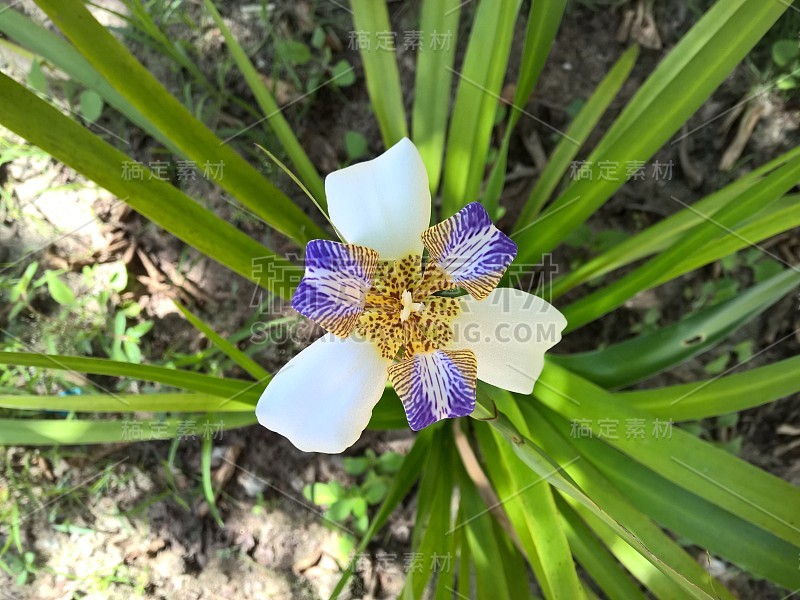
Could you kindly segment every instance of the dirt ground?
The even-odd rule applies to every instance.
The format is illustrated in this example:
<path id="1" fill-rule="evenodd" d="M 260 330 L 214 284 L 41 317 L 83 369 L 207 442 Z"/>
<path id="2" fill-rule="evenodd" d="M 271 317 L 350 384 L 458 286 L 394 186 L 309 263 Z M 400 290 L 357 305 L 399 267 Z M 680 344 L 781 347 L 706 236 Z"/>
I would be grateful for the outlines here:
<path id="1" fill-rule="evenodd" d="M 302 454 L 281 437 L 256 426 L 224 434 L 216 443 L 212 467 L 220 470 L 232 456 L 235 464 L 218 503 L 225 525 L 220 528 L 202 505 L 199 441 L 124 443 L 112 446 L 47 449 L 4 448 L 0 462 L 22 509 L 20 544 L 34 555 L 24 586 L 0 569 L 0 597 L 49 599 L 142 597 L 170 599 L 257 598 L 326 598 L 352 553 L 353 531 L 329 522 L 302 495 L 307 483 L 334 481 L 353 485 L 340 457 Z M 171 299 L 181 299 L 225 336 L 248 331 L 254 324 L 292 315 L 288 306 L 254 307 L 254 286 L 190 250 L 72 172 L 44 157 L 15 159 L 0 176 L 13 191 L 14 215 L 5 204 L 0 236 L 4 261 L 15 262 L 31 247 L 47 247 L 38 259 L 46 266 L 67 269 L 66 281 L 81 293 L 80 271 L 84 264 L 124 262 L 131 282 L 119 296 L 142 306 L 142 317 L 156 321 L 146 340 L 146 356 L 154 361 L 208 350 L 208 342 L 177 313 Z M 647 163 L 673 164 L 671 177 L 629 182 L 590 221 L 584 237 L 594 241 L 606 231 L 635 232 L 682 208 L 670 196 L 692 202 L 799 143 L 797 98 L 768 91 L 755 97 L 764 112 L 731 171 L 720 170 L 720 160 L 736 136 L 737 120 L 706 121 L 752 96 L 758 80 L 750 66 L 741 64 L 690 121 L 687 131 L 701 127 L 679 143 L 668 144 Z M 631 76 L 586 147 L 590 149 L 661 59 L 698 18 L 692 3 L 671 0 L 655 4 L 654 27 L 623 31 L 629 3 L 570 3 L 548 63 L 525 110 L 560 130 L 568 125 L 576 101 L 585 101 L 632 38 L 646 45 Z M 379 129 L 370 112 L 358 53 L 348 48 L 351 16 L 336 3 L 300 1 L 273 6 L 272 21 L 280 35 L 307 42 L 317 23 L 326 25 L 336 56 L 356 65 L 357 84 L 341 89 L 324 88 L 285 112 L 321 173 L 337 169 L 346 159 L 344 133 L 356 130 L 367 139 L 371 155 L 382 151 Z M 728 274 L 716 263 L 638 297 L 616 312 L 569 335 L 554 351 L 580 352 L 630 337 L 654 309 L 659 325 L 674 322 L 689 311 L 707 283 L 729 276 L 744 286 L 752 284 L 752 271 L 741 265 Z M 800 478 L 800 408 L 797 396 L 742 413 L 736 424 L 700 423 L 700 435 L 722 443 L 741 437 L 739 456 L 797 485 Z M 350 597 L 393 598 L 403 585 L 416 499 L 410 496 L 359 562 Z M 752 339 L 756 351 L 800 328 L 796 298 L 788 297 L 714 350 L 643 383 L 640 387 L 673 384 L 708 377 L 707 364 L 740 342 Z M 519 210 L 556 139 L 536 121 L 522 117 L 509 155 L 509 179 L 501 204 L 509 209 L 500 225 L 508 225 Z M 187 183 L 186 191 L 249 234 L 282 253 L 299 250 L 234 205 L 205 181 Z M 169 34 L 197 49 L 194 56 L 203 73 L 216 73 L 223 46 L 219 33 L 197 10 L 195 26 L 171 25 Z M 230 2 L 222 13 L 246 49 L 259 45 L 255 63 L 267 73 L 273 57 L 261 22 L 246 2 Z M 0 324 L 33 351 L 76 353 L 68 325 L 55 349 L 47 348 L 42 324 L 56 307 L 42 299 L 35 314 Z M 784 592 L 738 572 L 735 567 L 713 558 L 710 568 L 743 598 L 781 598 Z M 321 332 L 301 322 L 292 341 L 261 345 L 253 356 L 268 369 L 276 369 Z M 365 450 L 406 452 L 412 440 L 411 432 L 368 432 L 347 455 L 361 455 Z M 148 46 L 128 40 L 138 57 L 177 93 L 184 78 Z M 800 237 L 796 230 L 762 245 L 791 264 L 800 261 Z M 799 334 L 748 361 L 747 369 L 798 354 Z M 585 242 L 560 247 L 553 256 L 563 271 L 597 252 Z M 137 131 L 125 132 L 131 154 L 144 163 L 160 155 L 157 144 Z M 416 3 L 391 2 L 392 24 L 399 31 L 415 29 Z M 412 98 L 414 55 L 400 53 L 401 76 L 409 105 Z M 234 68 L 221 75 L 226 88 L 251 104 L 252 98 Z M 525 19 L 519 22 L 507 84 L 516 80 Z M 228 106 L 227 117 L 214 114 L 213 126 L 228 127 L 231 119 L 247 122 L 248 113 Z M 312 214 L 312 208 L 289 180 L 275 172 L 276 182 Z M 214 367 L 230 376 L 247 377 L 222 361 Z M 101 124 L 116 132 L 122 121 L 105 116 Z M 288 83 L 285 102 L 300 95 Z M 112 387 L 120 383 L 110 378 L 91 378 Z M 706 559 L 703 549 L 691 548 L 700 561 Z M 566 303 L 585 291 L 564 297 Z"/>

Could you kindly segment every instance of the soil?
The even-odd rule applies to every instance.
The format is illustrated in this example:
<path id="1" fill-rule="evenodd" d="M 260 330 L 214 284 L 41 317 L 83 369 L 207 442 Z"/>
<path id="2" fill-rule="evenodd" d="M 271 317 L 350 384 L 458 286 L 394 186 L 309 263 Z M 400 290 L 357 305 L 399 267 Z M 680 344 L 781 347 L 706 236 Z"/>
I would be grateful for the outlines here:
<path id="1" fill-rule="evenodd" d="M 326 598 L 347 562 L 349 530 L 331 524 L 303 496 L 303 486 L 316 481 L 354 482 L 344 471 L 341 457 L 304 454 L 278 435 L 256 426 L 228 433 L 215 442 L 213 469 L 220 469 L 233 451 L 235 467 L 218 502 L 225 526 L 218 526 L 201 501 L 199 440 L 181 440 L 170 463 L 170 442 L 123 443 L 113 446 L 48 449 L 4 448 L 3 470 L 27 482 L 15 490 L 24 516 L 20 526 L 21 545 L 34 553 L 35 570 L 22 586 L 0 569 L 0 597 L 23 598 L 194 598 Z M 45 158 L 20 158 L 4 169 L 21 215 L 4 214 L 2 261 L 15 262 L 32 248 L 45 247 L 41 264 L 69 270 L 65 280 L 78 290 L 83 263 L 125 261 L 131 281 L 118 300 L 134 301 L 142 307 L 142 317 L 157 322 L 147 337 L 147 357 L 175 357 L 208 349 L 208 342 L 176 312 L 172 299 L 182 300 L 223 335 L 232 335 L 293 312 L 286 305 L 259 306 L 252 284 L 184 246 L 72 172 Z M 759 96 L 765 111 L 732 171 L 722 172 L 718 163 L 733 139 L 737 122 L 707 121 L 750 96 L 757 81 L 748 65 L 740 65 L 689 122 L 686 141 L 664 146 L 648 163 L 673 164 L 672 177 L 629 182 L 588 221 L 590 237 L 609 230 L 635 232 L 682 208 L 671 197 L 691 203 L 799 143 L 797 98 L 770 91 Z M 225 18 L 246 49 L 259 46 L 255 64 L 267 74 L 274 59 L 266 39 L 276 35 L 307 42 L 316 24 L 325 25 L 336 59 L 345 58 L 356 66 L 357 84 L 343 89 L 325 88 L 287 109 L 286 115 L 321 173 L 331 172 L 345 163 L 344 134 L 356 130 L 367 138 L 371 156 L 383 150 L 379 131 L 370 109 L 358 53 L 348 48 L 351 15 L 337 4 L 300 1 L 272 6 L 270 31 L 247 2 L 230 2 L 224 8 Z M 526 112 L 562 131 L 569 123 L 575 101 L 585 101 L 628 44 L 617 39 L 630 4 L 569 3 L 559 34 Z M 713 421 L 701 424 L 704 438 L 722 441 L 741 436 L 741 457 L 787 480 L 800 484 L 800 446 L 792 444 L 800 433 L 800 408 L 797 395 L 741 414 L 737 424 L 722 427 Z M 568 336 L 555 351 L 581 352 L 631 337 L 649 309 L 658 309 L 658 324 L 672 323 L 692 309 L 686 289 L 697 295 L 705 283 L 723 277 L 719 265 L 711 265 L 631 300 L 626 306 Z M 412 494 L 361 559 L 349 595 L 361 598 L 395 598 L 402 586 L 415 510 Z M 658 48 L 643 48 L 635 69 L 586 146 L 591 148 L 662 58 L 698 18 L 688 3 L 671 0 L 657 3 L 654 16 L 658 40 L 645 28 L 631 34 Z M 638 385 L 647 388 L 707 378 L 706 363 L 741 340 L 752 340 L 755 352 L 800 329 L 796 298 L 789 297 L 738 332 L 729 343 Z M 536 121 L 522 117 L 510 148 L 508 182 L 501 203 L 508 210 L 500 226 L 511 224 L 539 172 L 537 146 L 549 154 L 558 139 Z M 170 24 L 170 37 L 197 49 L 193 56 L 203 74 L 220 74 L 226 89 L 255 106 L 236 69 L 219 67 L 223 44 L 218 31 L 193 7 L 196 26 Z M 207 181 L 180 184 L 193 196 L 247 233 L 281 253 L 296 253 L 299 249 L 232 204 Z M 714 558 L 709 566 L 742 598 L 779 599 L 785 593 Z M 260 345 L 254 356 L 266 369 L 276 369 L 319 335 L 319 329 L 301 323 L 290 342 Z M 128 38 L 127 43 L 154 74 L 179 96 L 188 77 L 146 44 Z M 347 455 L 361 455 L 365 449 L 406 451 L 413 439 L 410 431 L 367 433 Z M 42 315 L 1 324 L 35 351 L 48 351 L 39 322 L 56 306 L 42 305 Z M 313 215 L 313 207 L 288 179 L 250 151 L 252 141 L 269 141 L 259 129 L 237 146 L 272 175 L 281 188 Z M 125 131 L 126 151 L 144 163 L 164 155 L 156 143 L 136 130 Z M 797 229 L 761 245 L 794 265 L 800 260 L 800 239 Z M 754 357 L 742 368 L 752 368 L 798 354 L 799 334 Z M 416 3 L 390 2 L 393 27 L 400 32 L 415 29 Z M 564 269 L 585 260 L 595 251 L 585 245 L 556 249 L 553 260 Z M 230 128 L 253 120 L 245 110 L 228 106 L 224 116 L 211 110 L 212 126 Z M 399 60 L 406 101 L 412 99 L 414 56 L 406 51 Z M 507 84 L 515 81 L 522 49 L 524 20 L 519 21 Z M 743 266 L 732 274 L 742 285 L 752 284 L 751 272 Z M 123 122 L 105 115 L 101 124 L 116 133 Z M 221 362 L 227 376 L 246 377 L 239 369 Z M 66 332 L 57 352 L 75 351 Z M 691 548 L 700 561 L 707 560 L 703 549 Z M 21 3 L 26 12 L 38 14 L 28 1 Z M 118 385 L 112 378 L 97 378 L 105 385 Z M 75 183 L 74 190 L 52 188 Z M 567 303 L 585 291 L 563 297 Z"/>

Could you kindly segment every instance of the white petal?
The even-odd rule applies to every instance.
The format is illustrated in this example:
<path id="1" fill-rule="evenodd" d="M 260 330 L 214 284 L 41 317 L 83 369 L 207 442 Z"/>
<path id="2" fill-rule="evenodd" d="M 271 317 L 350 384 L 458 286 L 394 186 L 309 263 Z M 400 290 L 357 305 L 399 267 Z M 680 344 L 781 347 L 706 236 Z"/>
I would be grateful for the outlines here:
<path id="1" fill-rule="evenodd" d="M 363 245 L 378 251 L 382 260 L 400 259 L 410 254 L 422 254 L 421 234 L 429 225 L 431 213 L 431 199 L 427 174 L 420 154 L 409 139 L 404 138 L 376 159 L 357 164 L 329 174 L 324 182 L 331 220 L 348 243 Z"/>
<path id="2" fill-rule="evenodd" d="M 472 350 L 476 355 L 478 367 L 477 375 L 479 379 L 496 386 L 518 393 L 530 394 L 544 366 L 544 352 L 561 340 L 561 334 L 567 323 L 565 317 L 554 307 L 544 300 L 521 290 L 504 288 L 494 290 L 485 300 L 479 301 L 467 296 L 461 299 L 462 312 L 453 320 L 455 338 L 450 348 Z"/>
<path id="3" fill-rule="evenodd" d="M 286 437 L 300 450 L 308 452 L 340 453 L 356 442 L 368 424 L 374 407 L 383 393 L 387 379 L 387 370 L 391 361 L 381 357 L 373 344 L 362 339 L 347 338 L 341 339 L 328 333 L 305 349 L 285 365 L 271 381 L 258 402 L 256 415 L 261 425 Z"/>

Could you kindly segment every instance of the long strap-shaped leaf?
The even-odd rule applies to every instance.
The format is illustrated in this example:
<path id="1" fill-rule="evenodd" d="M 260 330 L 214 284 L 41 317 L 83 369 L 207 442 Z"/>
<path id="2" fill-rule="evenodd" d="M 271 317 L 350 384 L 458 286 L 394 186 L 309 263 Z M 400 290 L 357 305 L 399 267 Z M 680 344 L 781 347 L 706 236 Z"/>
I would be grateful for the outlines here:
<path id="1" fill-rule="evenodd" d="M 569 498 L 575 501 L 575 506 L 584 507 L 588 513 L 597 517 L 662 573 L 676 584 L 675 590 L 682 589 L 692 597 L 708 600 L 712 598 L 701 586 L 688 579 L 671 565 L 675 562 L 667 562 L 657 554 L 636 534 L 627 527 L 622 519 L 616 519 L 582 490 L 560 465 L 556 463 L 535 444 L 524 437 L 505 415 L 496 414 L 491 422 L 513 446 L 515 451 L 528 467 L 540 476 L 546 478 L 548 482 Z"/>
<path id="2" fill-rule="evenodd" d="M 142 179 L 122 177 L 122 169 L 130 158 L 45 102 L 12 79 L 0 72 L 0 123 L 122 199 L 136 211 L 203 253 L 239 274 L 286 298 L 291 296 L 292 290 L 287 285 L 275 285 L 271 279 L 256 277 L 252 264 L 254 259 L 268 260 L 279 268 L 291 269 L 291 264 L 195 202 L 176 188 L 157 178 L 149 178 L 147 169 Z"/>
<path id="3" fill-rule="evenodd" d="M 676 533 L 689 539 L 715 555 L 719 555 L 750 572 L 790 589 L 800 587 L 800 574 L 793 559 L 797 554 L 797 548 L 746 521 L 679 487 L 625 455 L 597 439 L 585 437 L 574 437 L 569 441 L 640 510 L 645 511 L 663 525 Z M 569 435 L 571 424 L 546 408 L 541 413 L 564 435 Z"/>
<path id="4" fill-rule="evenodd" d="M 15 40 L 25 48 L 41 57 L 64 72 L 71 79 L 95 91 L 110 105 L 119 111 L 126 117 L 175 153 L 179 153 L 178 149 L 147 119 L 104 79 L 72 45 L 61 37 L 34 22 L 29 18 L 14 10 L 1 10 L 0 15 L 0 31 Z"/>
<path id="5" fill-rule="evenodd" d="M 523 109 L 535 87 L 556 36 L 566 4 L 566 0 L 534 1 L 531 4 L 526 26 L 526 32 L 519 77 L 507 121 L 506 129 L 497 158 L 491 172 L 482 201 L 490 215 L 495 215 L 498 201 L 504 187 L 509 147 L 513 132 L 522 114 Z M 569 141 L 574 145 L 577 141 L 568 133 L 561 141 Z"/>
<path id="6" fill-rule="evenodd" d="M 655 286 L 677 264 L 681 264 L 695 251 L 719 236 L 722 230 L 733 236 L 730 230 L 744 219 L 752 216 L 795 186 L 800 178 L 800 157 L 796 157 L 711 215 L 703 215 L 703 220 L 679 239 L 675 244 L 640 267 L 598 291 L 584 297 L 561 310 L 569 322 L 566 330 L 573 330 L 609 312 L 640 292 Z"/>
<path id="7" fill-rule="evenodd" d="M 290 158 L 297 171 L 300 178 L 321 206 L 325 207 L 325 191 L 321 177 L 314 166 L 283 115 L 279 106 L 259 75 L 249 58 L 230 30 L 227 26 L 211 0 L 204 0 L 206 8 L 225 39 L 228 49 L 264 114 L 265 121 L 272 129 Z"/>
<path id="8" fill-rule="evenodd" d="M 271 226 L 301 244 L 315 237 L 326 237 L 323 231 L 296 205 L 229 146 L 223 142 L 169 93 L 147 69 L 108 31 L 95 19 L 80 0 L 39 0 L 38 4 L 100 74 L 120 92 L 128 102 L 172 140 L 185 155 L 199 164 L 223 164 L 222 175 L 216 182 Z"/>
<path id="9" fill-rule="evenodd" d="M 631 46 L 618 60 L 610 70 L 572 121 L 549 158 L 547 164 L 530 193 L 517 221 L 517 232 L 521 223 L 531 223 L 536 217 L 563 177 L 575 157 L 608 107 L 614 99 L 631 72 L 638 56 L 638 46 Z"/>
<path id="10" fill-rule="evenodd" d="M 800 274 L 792 270 L 786 270 L 725 302 L 702 310 L 675 324 L 599 350 L 579 354 L 552 356 L 553 361 L 604 387 L 611 388 L 624 386 L 646 378 L 686 360 L 710 348 L 777 302 L 800 284 Z"/>
<path id="11" fill-rule="evenodd" d="M 708 380 L 660 388 L 616 393 L 615 397 L 657 417 L 678 420 L 696 420 L 740 411 L 770 403 L 800 391 L 800 355 L 785 360 L 746 371 Z"/>
<path id="12" fill-rule="evenodd" d="M 431 192 L 435 194 L 440 182 L 447 123 L 451 97 L 452 69 L 455 57 L 461 0 L 423 0 L 421 8 L 420 29 L 423 36 L 422 44 L 418 54 L 415 81 L 415 91 L 412 118 L 412 138 L 422 157 L 428 175 Z"/>
<path id="13" fill-rule="evenodd" d="M 560 523 L 552 490 L 544 478 L 535 478 L 524 463 L 514 454 L 513 450 L 499 432 L 493 431 L 485 424 L 476 428 L 483 456 L 487 464 L 487 473 L 496 489 L 504 510 L 520 539 L 529 538 L 534 548 L 526 550 L 528 557 L 547 598 L 562 598 L 567 599 L 580 598 L 583 594 L 564 530 Z"/>
<path id="14" fill-rule="evenodd" d="M 481 0 L 476 12 L 462 69 L 458 72 L 459 82 L 448 135 L 442 195 L 442 217 L 448 217 L 466 204 L 477 199 L 484 173 L 490 140 L 513 37 L 514 25 L 521 4 L 520 0 Z"/>
<path id="15" fill-rule="evenodd" d="M 540 411 L 529 398 L 515 399 L 509 392 L 488 386 L 480 386 L 479 400 L 483 392 L 509 422 L 500 424 L 501 430 L 514 445 L 517 452 L 536 473 L 546 478 L 584 519 L 594 519 L 593 523 L 607 527 L 614 542 L 609 546 L 635 576 L 652 589 L 668 590 L 672 593 L 662 597 L 684 597 L 687 590 L 695 597 L 733 598 L 718 582 L 711 583 L 708 576 L 695 560 L 643 513 L 635 509 L 618 490 L 589 463 L 581 458 L 579 452 L 543 420 Z M 619 544 L 621 537 L 627 544 Z M 525 440 L 534 442 L 526 445 Z"/>
<path id="16" fill-rule="evenodd" d="M 186 371 L 150 365 L 135 364 L 98 358 L 14 352 L 0 352 L 0 364 L 72 371 L 76 372 L 120 377 L 154 382 L 233 400 L 237 400 L 255 405 L 261 390 L 253 383 L 236 379 L 217 377 Z"/>
<path id="17" fill-rule="evenodd" d="M 669 427 L 669 438 L 665 432 L 662 436 L 627 437 L 623 435 L 605 436 L 605 441 L 677 485 L 703 497 L 714 504 L 793 544 L 800 546 L 800 516 L 795 509 L 800 503 L 800 489 L 679 429 Z M 554 411 L 571 420 L 580 419 L 595 435 L 601 435 L 601 421 L 610 421 L 624 424 L 638 419 L 655 428 L 649 414 L 621 401 L 605 390 L 553 363 L 548 363 L 535 389 L 535 396 Z"/>
<path id="18" fill-rule="evenodd" d="M 106 420 L 78 420 L 0 419 L 0 444 L 5 445 L 103 444 L 129 441 L 146 441 L 150 436 L 145 437 L 131 432 L 131 422 L 123 420 L 114 421 Z M 155 439 L 167 439 L 188 435 L 203 438 L 223 431 L 251 425 L 256 422 L 255 415 L 244 413 L 207 414 L 188 414 L 179 419 L 136 421 L 137 427 L 157 423 L 158 427 Z M 148 434 L 153 431 L 150 427 Z"/>
<path id="19" fill-rule="evenodd" d="M 387 148 L 393 145 L 408 134 L 405 112 L 394 46 L 395 42 L 390 23 L 385 0 L 352 0 L 351 4 L 356 34 L 365 34 L 363 46 L 359 40 L 359 48 L 365 72 L 368 93 L 379 125 L 384 143 Z"/>
<path id="20" fill-rule="evenodd" d="M 763 165 L 730 184 L 666 218 L 659 221 L 640 233 L 624 240 L 596 258 L 557 278 L 552 284 L 551 293 L 553 297 L 558 297 L 581 284 L 645 257 L 662 251 L 674 244 L 681 235 L 702 221 L 704 214 L 712 214 L 758 182 L 762 176 L 800 155 L 800 146 Z M 737 227 L 733 229 L 747 240 L 760 241 L 751 235 L 745 236 Z M 771 205 L 762 210 L 756 217 L 770 210 Z M 729 240 L 721 230 L 719 238 Z"/>
<path id="21" fill-rule="evenodd" d="M 60 412 L 190 412 L 204 411 L 227 412 L 253 412 L 253 405 L 238 398 L 223 403 L 219 396 L 196 393 L 153 393 L 137 394 L 122 393 L 118 394 L 88 394 L 59 396 L 25 395 L 0 396 L 0 407 L 21 410 L 42 410 Z"/>
<path id="22" fill-rule="evenodd" d="M 571 231 L 584 221 L 624 183 L 628 161 L 646 161 L 671 137 L 702 104 L 788 7 L 787 3 L 758 0 L 719 0 L 684 37 L 659 65 L 631 101 L 588 159 L 593 169 L 593 180 L 585 179 L 577 180 L 568 186 L 545 214 L 549 216 L 521 232 L 517 240 L 519 248 L 518 260 L 530 264 L 537 263 L 543 253 L 551 250 Z M 597 177 L 599 160 L 615 166 L 614 173 L 601 179 Z"/>

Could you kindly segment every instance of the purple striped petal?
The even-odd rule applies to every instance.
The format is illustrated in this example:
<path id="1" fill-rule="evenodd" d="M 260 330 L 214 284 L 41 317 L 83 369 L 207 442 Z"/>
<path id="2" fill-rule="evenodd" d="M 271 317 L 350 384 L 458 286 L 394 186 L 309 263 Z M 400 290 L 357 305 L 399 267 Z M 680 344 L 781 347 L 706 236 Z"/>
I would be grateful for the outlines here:
<path id="1" fill-rule="evenodd" d="M 470 295 L 479 300 L 486 298 L 497 285 L 506 269 L 516 256 L 517 246 L 513 241 L 494 226 L 487 212 L 480 203 L 474 202 L 466 206 L 453 216 L 423 232 L 422 240 L 430 255 L 430 261 L 447 274 L 451 281 L 464 288 Z"/>
<path id="2" fill-rule="evenodd" d="M 420 353 L 389 367 L 389 377 L 403 404 L 411 430 L 418 431 L 441 419 L 467 416 L 474 411 L 476 399 L 476 386 L 477 362 L 474 353 L 469 350 L 437 350 L 431 353 Z"/>
<path id="3" fill-rule="evenodd" d="M 350 334 L 363 310 L 367 292 L 370 288 L 377 264 L 378 256 L 377 252 L 364 246 L 351 245 L 325 240 L 312 240 L 306 246 L 305 273 L 292 298 L 292 306 L 299 313 L 311 319 L 327 330 L 341 337 L 345 337 Z"/>

